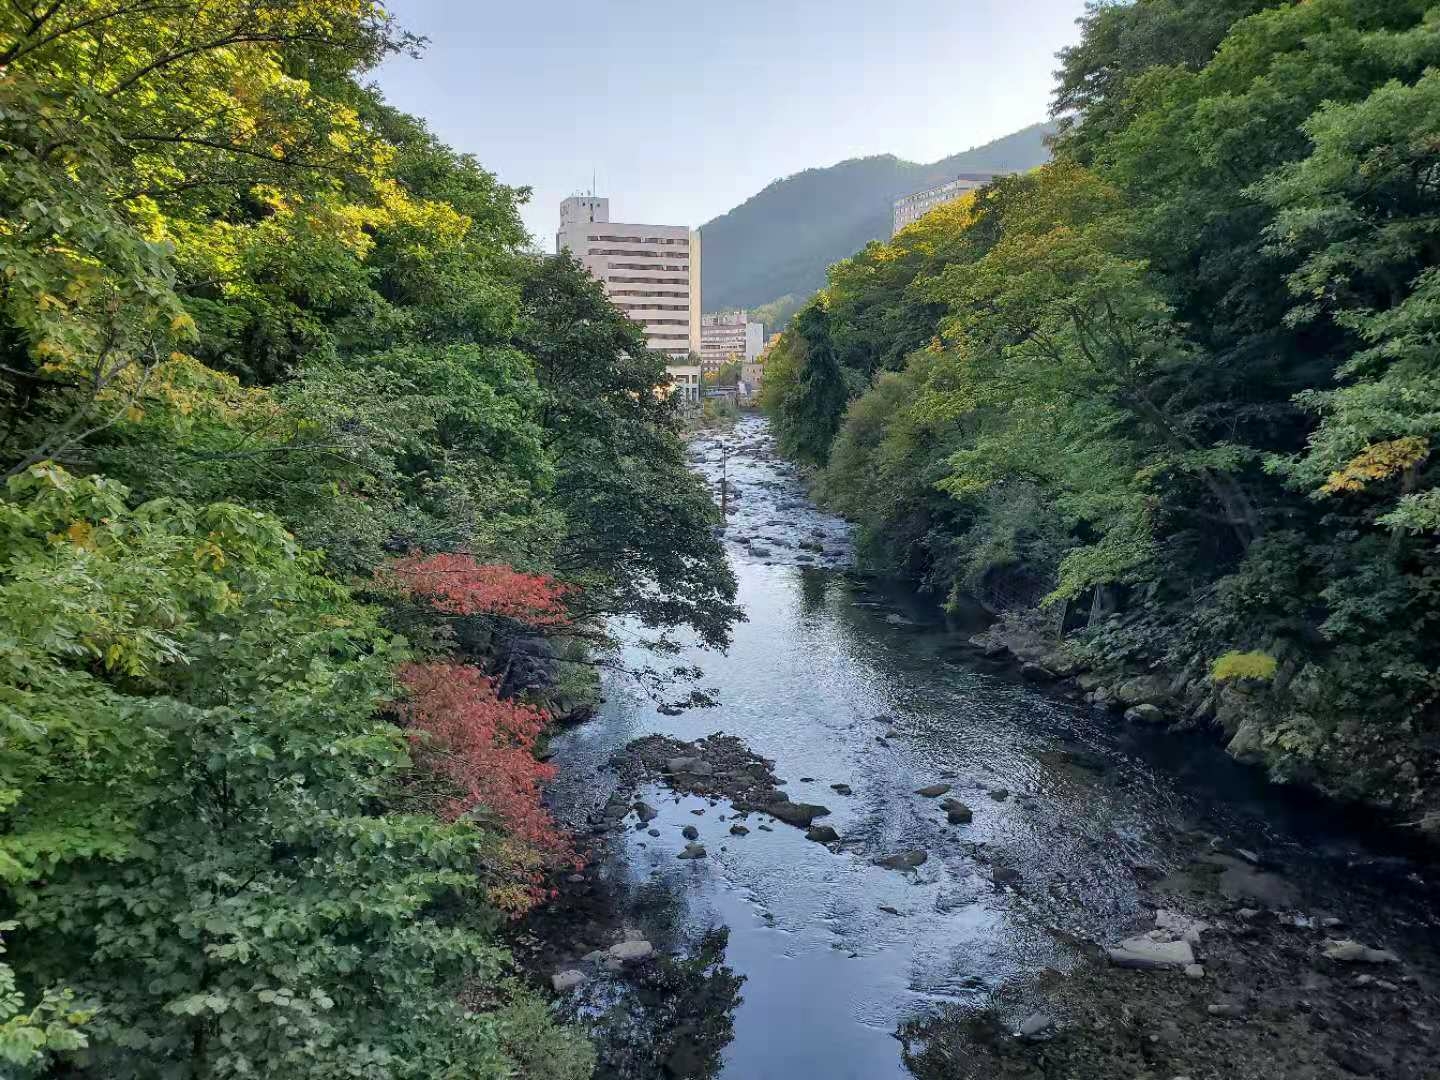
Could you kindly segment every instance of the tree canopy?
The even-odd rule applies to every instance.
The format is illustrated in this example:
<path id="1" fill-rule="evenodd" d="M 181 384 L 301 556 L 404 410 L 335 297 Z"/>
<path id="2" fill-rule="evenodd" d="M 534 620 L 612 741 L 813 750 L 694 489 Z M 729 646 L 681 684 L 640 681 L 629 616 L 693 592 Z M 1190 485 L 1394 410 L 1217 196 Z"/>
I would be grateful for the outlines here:
<path id="1" fill-rule="evenodd" d="M 177 0 L 162 3 L 44 0 L 0 10 L 0 755 L 0 1062 L 7 1077 L 588 1077 L 594 1056 L 520 978 L 498 930 L 540 900 L 579 855 L 540 801 L 550 769 L 535 758 L 544 727 L 593 695 L 593 668 L 611 660 L 608 619 L 633 619 L 667 642 L 683 634 L 721 648 L 738 613 L 709 495 L 685 464 L 676 415 L 662 393 L 663 360 L 573 261 L 529 255 L 517 208 L 525 197 L 388 105 L 362 81 L 379 59 L 420 45 L 370 0 Z M 544 678 L 512 678 L 514 654 L 545 638 Z"/>
<path id="2" fill-rule="evenodd" d="M 820 493 L 859 520 L 871 559 L 916 575 L 953 599 L 970 593 L 1013 622 L 1068 632 L 1072 651 L 1094 667 L 1162 665 L 1177 674 L 1192 722 L 1215 723 L 1233 737 L 1242 716 L 1252 724 L 1246 746 L 1281 775 L 1407 811 L 1440 807 L 1434 581 L 1440 520 L 1432 453 L 1440 434 L 1434 377 L 1437 240 L 1436 74 L 1440 26 L 1425 0 L 1196 3 L 1140 0 L 1089 6 L 1078 45 L 1062 53 L 1054 108 L 1062 123 L 1054 164 L 997 182 L 832 266 L 827 288 L 794 318 L 775 351 L 763 396 L 785 450 L 816 468 Z M 1208 678 L 1217 657 L 1268 656 L 1261 704 L 1238 707 L 1230 683 Z"/>

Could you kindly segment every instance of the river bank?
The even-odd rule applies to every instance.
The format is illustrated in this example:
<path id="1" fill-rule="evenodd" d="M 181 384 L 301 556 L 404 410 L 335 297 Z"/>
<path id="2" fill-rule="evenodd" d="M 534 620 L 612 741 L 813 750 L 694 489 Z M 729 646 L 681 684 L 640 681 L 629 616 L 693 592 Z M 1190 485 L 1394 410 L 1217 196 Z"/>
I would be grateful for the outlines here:
<path id="1" fill-rule="evenodd" d="M 976 628 L 949 621 L 922 599 L 850 572 L 849 526 L 812 506 L 794 469 L 775 458 L 763 420 L 743 416 L 734 429 L 693 442 L 693 465 L 715 481 L 722 467 L 736 490 L 726 538 L 748 616 L 727 657 L 690 653 L 676 659 L 701 664 L 720 707 L 670 716 L 627 686 L 613 682 L 594 721 L 557 735 L 552 745 L 561 772 L 549 794 L 557 815 L 594 841 L 593 859 L 525 929 L 535 978 L 563 986 L 560 1008 L 592 1031 L 602 1051 L 601 1077 L 887 1077 L 960 1075 L 958 1062 L 993 1064 L 993 1075 L 1211 1077 L 1252 1059 L 1270 1075 L 1341 1077 L 1375 1041 L 1396 1051 L 1372 1058 L 1377 1075 L 1418 1076 L 1415 1053 L 1434 1048 L 1434 906 L 1424 867 L 1273 788 L 1208 745 L 1128 724 L 1017 677 L 1009 660 L 988 657 L 968 640 Z M 1099 950 L 1154 928 L 1157 909 L 1210 923 L 1192 952 L 1205 975 L 1114 968 Z M 1401 964 L 1359 968 L 1323 955 L 1329 940 L 1394 951 Z M 1025 1041 L 1012 1033 L 1037 1014 L 1054 1020 Z M 1264 904 L 1236 884 L 1284 885 Z M 827 810 L 772 813 L 777 793 L 789 804 Z"/>

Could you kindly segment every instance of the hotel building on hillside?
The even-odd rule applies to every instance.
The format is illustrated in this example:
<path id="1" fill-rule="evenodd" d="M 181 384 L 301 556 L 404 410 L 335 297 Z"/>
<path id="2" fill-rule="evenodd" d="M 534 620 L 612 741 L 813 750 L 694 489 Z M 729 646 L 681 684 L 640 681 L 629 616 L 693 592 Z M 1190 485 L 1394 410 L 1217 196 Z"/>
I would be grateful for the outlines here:
<path id="1" fill-rule="evenodd" d="M 610 222 L 608 198 L 582 194 L 562 200 L 556 251 L 569 251 L 602 285 L 611 301 L 644 329 L 648 348 L 668 355 L 667 367 L 677 392 L 689 400 L 698 400 L 700 392 L 700 364 L 691 358 L 701 353 L 700 275 L 701 271 L 700 233 L 687 227 Z"/>
<path id="2" fill-rule="evenodd" d="M 955 178 L 936 187 L 906 195 L 893 203 L 892 236 L 903 228 L 938 206 L 951 201 L 983 186 L 1002 174 L 991 172 L 959 173 Z"/>
<path id="3" fill-rule="evenodd" d="M 764 345 L 763 324 L 747 320 L 747 312 L 743 310 L 703 314 L 701 322 L 701 349 L 702 367 L 707 371 L 716 370 L 729 360 L 754 361 L 760 354 Z"/>

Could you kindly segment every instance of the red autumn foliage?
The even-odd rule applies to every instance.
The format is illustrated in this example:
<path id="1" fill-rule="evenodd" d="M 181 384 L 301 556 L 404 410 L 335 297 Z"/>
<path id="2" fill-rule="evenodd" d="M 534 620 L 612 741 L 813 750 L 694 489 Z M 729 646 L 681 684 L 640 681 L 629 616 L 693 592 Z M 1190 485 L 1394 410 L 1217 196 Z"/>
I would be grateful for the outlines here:
<path id="1" fill-rule="evenodd" d="M 448 614 L 501 616 L 536 627 L 559 627 L 567 624 L 568 618 L 564 605 L 565 588 L 548 576 L 523 573 L 506 564 L 480 564 L 473 556 L 458 554 L 439 554 L 427 556 L 412 555 L 396 564 L 390 571 L 404 591 L 418 598 L 427 599 L 436 610 Z"/>
<path id="2" fill-rule="evenodd" d="M 554 776 L 555 768 L 535 759 L 535 743 L 548 719 L 540 709 L 498 697 L 495 680 L 469 664 L 411 663 L 397 673 L 410 694 L 401 708 L 411 727 L 415 758 L 419 764 L 449 781 L 457 793 L 443 802 L 440 814 L 451 821 L 481 806 L 495 814 L 510 835 L 543 854 L 560 858 L 572 854 L 570 843 L 540 802 L 540 784 Z"/>

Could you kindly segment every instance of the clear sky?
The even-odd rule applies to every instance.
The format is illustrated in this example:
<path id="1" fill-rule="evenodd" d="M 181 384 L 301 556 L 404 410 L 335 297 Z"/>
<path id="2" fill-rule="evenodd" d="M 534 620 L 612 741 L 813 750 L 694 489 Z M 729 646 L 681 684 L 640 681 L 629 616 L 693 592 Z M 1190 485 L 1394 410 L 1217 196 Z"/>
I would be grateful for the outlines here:
<path id="1" fill-rule="evenodd" d="M 560 198 L 591 187 L 610 198 L 614 220 L 699 226 L 783 176 L 850 157 L 888 152 L 927 163 L 1046 118 L 1057 49 L 1075 41 L 1083 0 L 599 0 L 389 0 L 388 6 L 406 29 L 430 39 L 423 59 L 392 58 L 374 76 L 393 105 L 426 118 L 434 132 L 457 149 L 473 153 L 505 182 L 534 189 L 525 222 L 547 250 L 552 248 Z"/>

